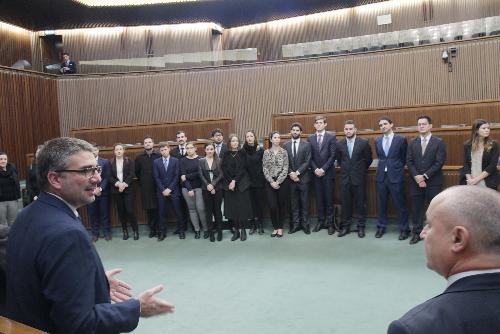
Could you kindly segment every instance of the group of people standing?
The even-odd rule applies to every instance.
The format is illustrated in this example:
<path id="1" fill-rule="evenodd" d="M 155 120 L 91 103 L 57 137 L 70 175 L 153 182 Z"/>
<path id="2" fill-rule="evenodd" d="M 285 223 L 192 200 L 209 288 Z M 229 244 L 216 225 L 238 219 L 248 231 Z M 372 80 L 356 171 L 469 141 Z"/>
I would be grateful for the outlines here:
<path id="1" fill-rule="evenodd" d="M 94 151 L 101 173 L 101 181 L 95 192 L 96 200 L 87 206 L 93 239 L 111 239 L 109 219 L 109 196 L 113 198 L 123 230 L 123 240 L 129 239 L 128 224 L 132 229 L 133 240 L 139 239 L 138 223 L 134 208 L 132 184 L 136 178 L 141 188 L 142 207 L 145 211 L 150 232 L 149 237 L 163 241 L 167 235 L 167 209 L 171 207 L 176 219 L 175 233 L 184 240 L 189 220 L 193 226 L 195 239 L 222 240 L 223 214 L 232 225 L 232 240 L 247 240 L 247 227 L 250 234 L 263 234 L 263 216 L 264 206 L 269 209 L 273 229 L 271 237 L 282 238 L 285 224 L 289 224 L 289 234 L 302 230 L 307 234 L 326 228 L 331 235 L 338 231 L 338 238 L 350 234 L 352 224 L 356 221 L 358 238 L 365 237 L 366 215 L 366 190 L 368 169 L 372 163 L 372 149 L 367 139 L 358 136 L 355 123 L 349 119 L 344 125 L 344 138 L 337 142 L 335 134 L 326 131 L 327 124 L 325 116 L 316 116 L 314 124 L 316 132 L 303 139 L 303 125 L 294 122 L 290 127 L 290 140 L 283 144 L 279 133 L 274 131 L 269 134 L 269 148 L 265 149 L 258 144 L 255 131 L 247 131 L 243 140 L 234 134 L 229 135 L 225 144 L 222 129 L 214 129 L 211 134 L 211 141 L 205 144 L 205 157 L 200 157 L 194 144 L 188 141 L 184 130 L 176 133 L 177 146 L 172 150 L 167 142 L 159 142 L 159 152 L 155 151 L 153 137 L 144 138 L 144 151 L 133 160 L 125 155 L 125 145 L 119 144 L 114 145 L 114 157 L 109 160 L 100 157 L 98 147 Z M 432 135 L 432 120 L 428 115 L 417 118 L 418 137 L 409 140 L 393 132 L 393 121 L 388 117 L 379 118 L 379 125 L 382 135 L 375 139 L 375 149 L 378 161 L 375 177 L 377 196 L 377 229 L 374 237 L 380 238 L 385 234 L 387 223 L 387 208 L 390 195 L 398 216 L 399 240 L 410 238 L 410 244 L 418 243 L 423 225 L 425 204 L 430 201 L 442 190 L 443 178 L 442 168 L 446 159 L 446 150 L 443 140 Z M 500 181 L 497 169 L 499 150 L 497 141 L 490 139 L 490 123 L 479 118 L 472 126 L 471 137 L 464 145 L 464 179 L 466 184 L 484 186 L 496 189 Z M 15 166 L 7 162 L 7 155 L 0 151 L 0 224 L 11 225 L 19 209 L 12 208 L 20 197 L 19 182 Z M 339 225 L 334 216 L 335 160 L 340 168 L 341 217 Z M 34 162 L 28 168 L 27 187 L 31 200 L 37 200 L 36 152 Z M 404 193 L 404 171 L 406 165 L 411 178 L 409 193 L 412 206 L 412 230 L 408 223 L 409 214 Z M 317 222 L 312 228 L 309 215 L 309 190 L 311 182 L 314 186 L 316 200 Z"/>

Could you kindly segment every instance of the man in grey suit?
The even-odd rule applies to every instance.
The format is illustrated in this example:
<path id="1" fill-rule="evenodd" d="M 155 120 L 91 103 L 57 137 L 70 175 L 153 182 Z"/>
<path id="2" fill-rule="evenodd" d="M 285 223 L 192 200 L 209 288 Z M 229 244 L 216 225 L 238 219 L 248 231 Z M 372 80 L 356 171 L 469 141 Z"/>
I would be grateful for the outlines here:
<path id="1" fill-rule="evenodd" d="M 337 143 L 337 160 L 341 168 L 341 180 L 342 216 L 340 230 L 337 237 L 342 237 L 350 233 L 354 206 L 358 221 L 358 237 L 365 238 L 366 206 L 366 178 L 368 169 L 372 162 L 372 151 L 367 139 L 356 136 L 357 130 L 353 121 L 349 120 L 345 122 L 344 129 L 345 138 Z"/>
<path id="2" fill-rule="evenodd" d="M 447 288 L 443 293 L 415 307 L 398 320 L 391 322 L 387 334 L 463 334 L 470 333 L 495 334 L 499 332 L 500 324 L 500 194 L 494 190 L 481 187 L 455 186 L 440 193 L 432 200 L 426 214 L 426 225 L 420 234 L 424 241 L 428 267 L 447 279 Z"/>
<path id="3" fill-rule="evenodd" d="M 302 228 L 305 234 L 310 234 L 310 229 L 308 207 L 308 193 L 309 183 L 311 179 L 310 165 L 311 153 L 311 143 L 300 139 L 303 129 L 301 123 L 293 123 L 290 128 L 290 132 L 292 139 L 287 142 L 284 146 L 288 154 L 289 165 L 288 176 L 290 180 L 291 211 L 292 215 L 292 225 L 289 234 L 293 234 Z"/>
<path id="4" fill-rule="evenodd" d="M 420 135 L 412 140 L 409 144 L 407 152 L 407 164 L 409 172 L 413 180 L 410 184 L 410 196 L 412 204 L 412 219 L 413 223 L 412 232 L 413 235 L 409 244 L 415 244 L 421 240 L 420 235 L 423 226 L 424 212 L 424 204 L 426 200 L 430 202 L 441 190 L 443 182 L 443 178 L 442 167 L 446 159 L 446 152 L 443 140 L 431 135 L 432 121 L 429 116 L 420 116 L 417 121 L 418 130 Z"/>

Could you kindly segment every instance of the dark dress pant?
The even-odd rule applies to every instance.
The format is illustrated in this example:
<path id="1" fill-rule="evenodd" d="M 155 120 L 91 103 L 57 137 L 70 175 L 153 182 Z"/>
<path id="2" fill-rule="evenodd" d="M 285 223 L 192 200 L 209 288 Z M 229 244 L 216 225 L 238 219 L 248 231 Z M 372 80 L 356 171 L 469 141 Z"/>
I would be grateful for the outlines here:
<path id="1" fill-rule="evenodd" d="M 316 197 L 316 203 L 318 218 L 318 223 L 323 224 L 329 225 L 333 224 L 333 216 L 334 212 L 333 199 L 334 179 L 329 179 L 325 177 L 318 177 L 314 176 L 314 181 Z"/>
<path id="2" fill-rule="evenodd" d="M 100 195 L 102 196 L 97 196 L 94 202 L 89 204 L 87 208 L 88 213 L 90 222 L 92 235 L 98 236 L 101 227 L 105 236 L 109 236 L 110 232 L 109 213 L 109 199 L 107 195 Z"/>
<path id="3" fill-rule="evenodd" d="M 302 224 L 302 226 L 309 226 L 309 200 L 308 196 L 309 188 L 309 184 L 306 183 L 290 181 L 289 183 L 290 197 L 292 219 L 292 223 L 295 225 Z"/>
<path id="4" fill-rule="evenodd" d="M 406 207 L 404 192 L 404 187 L 402 182 L 398 183 L 391 183 L 386 172 L 382 182 L 376 182 L 377 197 L 378 217 L 377 227 L 385 229 L 388 223 L 387 216 L 387 210 L 389 194 L 390 194 L 397 213 L 399 229 L 402 232 L 409 232 L 408 215 L 408 211 Z"/>
<path id="5" fill-rule="evenodd" d="M 222 191 L 218 190 L 214 195 L 204 189 L 202 193 L 205 206 L 206 218 L 208 225 L 209 231 L 218 230 L 222 230 L 222 212 L 221 208 L 222 202 Z M 215 218 L 215 224 L 213 223 Z"/>
<path id="6" fill-rule="evenodd" d="M 138 231 L 138 225 L 136 216 L 134 212 L 134 205 L 133 196 L 132 192 L 123 192 L 125 193 L 113 194 L 112 197 L 115 202 L 118 214 L 119 219 L 121 223 L 123 229 L 127 229 L 127 221 L 129 221 L 131 226 L 134 231 Z"/>
<path id="7" fill-rule="evenodd" d="M 367 211 L 366 202 L 366 186 L 364 183 L 359 185 L 353 185 L 351 182 L 341 185 L 342 209 L 342 215 L 341 228 L 349 229 L 351 226 L 353 218 L 357 218 L 358 223 L 357 226 L 359 228 L 365 228 Z"/>
<path id="8" fill-rule="evenodd" d="M 288 183 L 289 182 L 285 181 L 281 184 L 279 189 L 273 189 L 269 183 L 265 185 L 266 196 L 268 201 L 270 212 L 272 224 L 274 229 L 283 229 L 283 224 L 288 215 L 288 203 L 289 199 L 288 194 Z"/>

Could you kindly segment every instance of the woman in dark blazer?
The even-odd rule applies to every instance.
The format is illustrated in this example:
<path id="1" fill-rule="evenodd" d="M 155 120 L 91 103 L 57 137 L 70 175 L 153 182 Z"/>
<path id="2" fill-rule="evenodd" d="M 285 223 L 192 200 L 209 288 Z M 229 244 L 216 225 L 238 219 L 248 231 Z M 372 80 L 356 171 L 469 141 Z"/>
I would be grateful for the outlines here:
<path id="1" fill-rule="evenodd" d="M 253 214 L 252 227 L 249 234 L 254 234 L 257 230 L 259 235 L 264 234 L 263 225 L 263 214 L 264 190 L 265 180 L 263 172 L 262 161 L 264 149 L 258 145 L 254 130 L 248 130 L 245 135 L 245 143 L 242 145 L 247 155 L 247 170 L 250 177 L 251 183 L 249 190 Z"/>
<path id="2" fill-rule="evenodd" d="M 199 160 L 199 173 L 202 183 L 203 192 L 202 193 L 205 206 L 206 218 L 211 242 L 215 242 L 215 231 L 217 231 L 217 241 L 222 241 L 222 213 L 221 208 L 223 195 L 222 194 L 222 183 L 223 177 L 220 160 L 215 153 L 215 147 L 213 143 L 207 143 L 205 146 L 205 157 Z M 215 227 L 214 224 L 213 217 L 215 220 Z"/>
<path id="3" fill-rule="evenodd" d="M 38 145 L 34 155 L 34 158 L 27 170 L 26 186 L 28 195 L 30 199 L 30 203 L 37 199 L 38 195 L 39 195 L 40 191 L 37 180 L 37 175 L 36 171 L 37 169 L 36 164 L 36 160 L 39 153 L 43 147 L 43 145 Z"/>
<path id="4" fill-rule="evenodd" d="M 128 235 L 127 220 L 129 220 L 133 230 L 133 237 L 135 241 L 139 239 L 137 219 L 134 212 L 134 206 L 133 195 L 131 185 L 135 176 L 134 169 L 134 164 L 132 160 L 127 157 L 124 157 L 124 147 L 121 143 L 114 146 L 114 158 L 111 159 L 110 164 L 110 175 L 109 182 L 111 190 L 111 194 L 116 206 L 119 218 L 123 231 L 123 240 L 127 240 L 129 237 Z"/>
<path id="5" fill-rule="evenodd" d="M 485 186 L 496 190 L 500 181 L 500 177 L 497 170 L 499 155 L 499 146 L 498 142 L 490 138 L 490 126 L 489 122 L 483 119 L 477 119 L 472 126 L 471 138 L 464 145 L 464 169 L 467 182 L 468 185 L 476 185 Z"/>
<path id="6" fill-rule="evenodd" d="M 250 179 L 247 170 L 247 156 L 244 150 L 240 148 L 240 140 L 235 134 L 231 134 L 228 139 L 228 151 L 224 152 L 222 160 L 222 168 L 224 180 L 224 214 L 228 219 L 232 221 L 235 231 L 230 241 L 235 241 L 241 237 L 241 241 L 245 241 L 247 237 L 244 223 L 253 216 L 250 200 L 249 190 L 250 184 Z"/>

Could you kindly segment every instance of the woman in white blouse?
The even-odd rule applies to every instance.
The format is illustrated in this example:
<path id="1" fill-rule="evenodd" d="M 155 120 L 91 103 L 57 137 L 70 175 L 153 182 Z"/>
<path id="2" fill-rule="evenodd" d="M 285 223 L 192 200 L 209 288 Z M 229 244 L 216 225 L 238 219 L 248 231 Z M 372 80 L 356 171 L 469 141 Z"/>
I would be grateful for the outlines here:
<path id="1" fill-rule="evenodd" d="M 269 134 L 270 148 L 265 151 L 263 157 L 263 172 L 267 182 L 265 188 L 271 215 L 273 230 L 271 237 L 283 237 L 283 224 L 288 215 L 288 186 L 287 182 L 288 166 L 288 156 L 287 151 L 280 146 L 281 141 L 279 132 L 275 131 Z"/>

